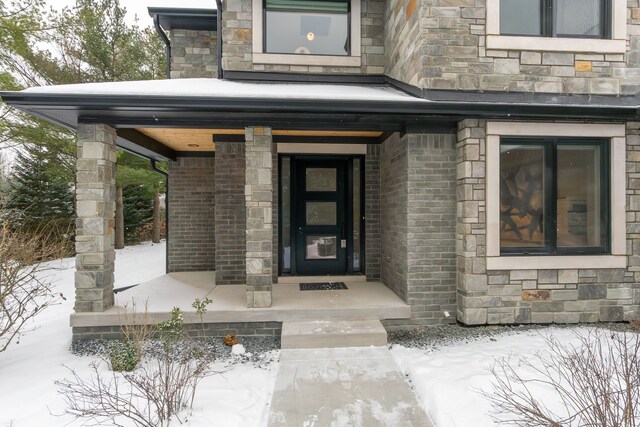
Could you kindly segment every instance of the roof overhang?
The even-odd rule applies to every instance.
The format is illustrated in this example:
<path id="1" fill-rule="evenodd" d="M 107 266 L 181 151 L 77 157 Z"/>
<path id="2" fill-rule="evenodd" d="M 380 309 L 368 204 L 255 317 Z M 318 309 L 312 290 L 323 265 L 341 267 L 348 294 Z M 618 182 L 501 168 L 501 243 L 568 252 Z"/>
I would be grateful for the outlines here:
<path id="1" fill-rule="evenodd" d="M 217 9 L 170 8 L 166 7 L 148 7 L 148 13 L 153 19 L 157 16 L 161 27 L 167 31 L 177 29 L 208 31 L 217 31 Z"/>
<path id="2" fill-rule="evenodd" d="M 439 133 L 456 131 L 457 122 L 465 118 L 502 119 L 623 121 L 638 119 L 638 100 L 634 97 L 562 95 L 507 94 L 413 91 L 391 84 L 356 84 L 245 82 L 210 79 L 178 79 L 147 82 L 101 83 L 34 88 L 18 92 L 2 92 L 0 96 L 9 105 L 70 129 L 76 128 L 79 123 L 104 123 L 120 129 L 164 127 L 179 128 L 241 129 L 248 126 L 267 126 L 284 129 L 401 132 L 413 131 Z M 119 144 L 128 149 L 158 160 L 169 159 L 173 153 L 155 151 L 153 146 L 131 141 L 123 136 Z"/>

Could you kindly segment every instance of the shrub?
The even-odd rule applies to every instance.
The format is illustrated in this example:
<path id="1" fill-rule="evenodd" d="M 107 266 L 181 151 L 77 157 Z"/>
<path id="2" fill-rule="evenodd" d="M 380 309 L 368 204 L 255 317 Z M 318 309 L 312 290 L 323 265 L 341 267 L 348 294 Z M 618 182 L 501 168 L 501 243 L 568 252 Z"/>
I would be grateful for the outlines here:
<path id="1" fill-rule="evenodd" d="M 562 343 L 551 337 L 545 337 L 549 350 L 529 358 L 521 356 L 498 360 L 492 369 L 494 380 L 492 390 L 481 392 L 493 405 L 497 412 L 496 421 L 510 425 L 527 426 L 588 426 L 611 427 L 634 427 L 640 424 L 640 339 L 638 334 L 613 332 L 601 329 L 593 329 L 586 333 L 576 333 L 578 344 L 574 345 Z M 548 402 L 556 403 L 556 407 L 552 409 Z"/>
<path id="2" fill-rule="evenodd" d="M 109 343 L 109 360 L 112 371 L 123 372 L 129 372 L 134 370 L 140 360 L 139 355 L 135 348 L 130 341 L 126 340 L 114 341 Z"/>

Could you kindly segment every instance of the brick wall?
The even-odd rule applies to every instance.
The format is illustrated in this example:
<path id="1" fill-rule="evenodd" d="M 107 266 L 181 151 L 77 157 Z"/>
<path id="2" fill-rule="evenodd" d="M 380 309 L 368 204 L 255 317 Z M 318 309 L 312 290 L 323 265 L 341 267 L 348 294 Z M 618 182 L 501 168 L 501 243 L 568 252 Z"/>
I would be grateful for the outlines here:
<path id="1" fill-rule="evenodd" d="M 172 47 L 171 54 L 171 78 L 217 78 L 217 33 L 213 31 L 200 31 L 176 29 L 170 31 L 170 38 Z"/>
<path id="2" fill-rule="evenodd" d="M 252 55 L 252 0 L 247 0 L 229 1 L 223 3 L 223 27 L 222 31 L 223 43 L 223 66 L 225 70 L 312 73 L 345 73 L 380 74 L 384 72 L 384 0 L 362 0 L 361 7 L 361 42 L 362 58 L 360 67 L 287 65 L 273 64 L 258 64 L 253 62 Z"/>
<path id="3" fill-rule="evenodd" d="M 169 226 L 169 235 L 167 251 L 168 257 L 168 272 L 191 271 L 215 271 L 215 157 L 180 157 L 174 162 L 169 162 L 169 197 L 168 204 Z"/>
<path id="4" fill-rule="evenodd" d="M 215 169 L 215 206 L 216 284 L 245 284 L 246 278 L 245 256 L 246 248 L 245 244 L 246 239 L 245 176 L 245 162 L 244 143 L 217 142 L 216 146 Z"/>
<path id="5" fill-rule="evenodd" d="M 383 282 L 413 308 L 411 320 L 387 321 L 386 325 L 428 324 L 447 323 L 455 320 L 456 297 L 455 286 L 456 277 L 455 260 L 455 135 L 408 134 L 401 137 L 394 135 L 385 141 L 381 148 L 381 190 L 380 201 L 381 223 L 381 274 Z M 445 318 L 444 311 L 449 312 L 451 317 Z"/>
<path id="6" fill-rule="evenodd" d="M 630 320 L 638 317 L 638 305 L 640 298 L 637 275 L 639 270 L 640 239 L 640 203 L 634 200 L 640 186 L 636 180 L 640 177 L 640 136 L 640 123 L 627 123 L 627 252 L 630 256 L 628 268 L 599 269 L 595 268 L 583 269 L 486 270 L 486 229 L 485 154 L 486 122 L 476 120 L 466 120 L 459 123 L 457 163 L 457 185 L 458 203 L 457 216 L 458 320 L 467 324 L 550 323 L 565 323 Z"/>
<path id="7" fill-rule="evenodd" d="M 367 151 L 364 162 L 365 174 L 365 228 L 364 232 L 365 244 L 365 270 L 367 281 L 380 281 L 381 252 L 380 235 L 380 188 L 381 184 L 380 169 L 380 158 L 381 146 L 372 144 L 367 146 Z"/>

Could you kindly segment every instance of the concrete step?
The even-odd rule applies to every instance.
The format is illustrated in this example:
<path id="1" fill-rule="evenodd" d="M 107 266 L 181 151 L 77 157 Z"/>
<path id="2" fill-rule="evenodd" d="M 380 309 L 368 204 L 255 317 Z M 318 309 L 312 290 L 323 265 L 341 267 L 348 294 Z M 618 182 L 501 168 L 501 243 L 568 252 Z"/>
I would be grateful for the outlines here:
<path id="1" fill-rule="evenodd" d="M 356 321 L 322 321 L 300 322 L 282 322 L 281 349 L 320 348 L 354 347 L 375 346 L 383 346 L 387 344 L 387 333 L 379 320 L 360 320 Z"/>

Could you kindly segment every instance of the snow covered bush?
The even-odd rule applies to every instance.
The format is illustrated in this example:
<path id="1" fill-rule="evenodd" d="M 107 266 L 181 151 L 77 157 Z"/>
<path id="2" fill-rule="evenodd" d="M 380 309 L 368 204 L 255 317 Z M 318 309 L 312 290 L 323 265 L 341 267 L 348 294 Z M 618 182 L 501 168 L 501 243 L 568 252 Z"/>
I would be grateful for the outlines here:
<path id="1" fill-rule="evenodd" d="M 495 420 L 500 423 L 527 427 L 540 426 L 564 427 L 569 426 L 631 427 L 640 426 L 640 336 L 633 332 L 617 332 L 601 329 L 591 329 L 586 333 L 577 333 L 578 345 L 563 344 L 552 337 L 545 337 L 549 349 L 530 358 L 517 356 L 498 360 L 491 370 L 494 378 L 492 390 L 481 392 L 493 405 L 496 410 Z"/>
<path id="2" fill-rule="evenodd" d="M 93 425 L 109 425 L 120 426 L 126 419 L 126 425 L 132 424 L 142 427 L 166 427 L 175 418 L 181 421 L 179 413 L 192 407 L 198 384 L 209 372 L 209 365 L 212 360 L 210 353 L 202 350 L 198 343 L 188 338 L 184 330 L 183 316 L 180 309 L 173 308 L 170 319 L 157 325 L 161 344 L 147 354 L 133 371 L 121 373 L 102 369 L 100 364 L 94 362 L 91 366 L 92 372 L 90 378 L 84 378 L 72 370 L 72 378 L 58 381 L 59 393 L 63 396 L 67 407 L 66 412 Z"/>
<path id="3" fill-rule="evenodd" d="M 14 229 L 9 224 L 5 223 L 0 226 L 0 352 L 6 350 L 13 341 L 19 341 L 19 337 L 25 332 L 30 321 L 49 306 L 56 304 L 64 297 L 60 294 L 55 292 L 50 282 L 40 274 L 53 268 L 44 261 L 61 257 L 65 252 L 67 244 L 43 229 L 35 231 L 24 232 L 20 229 Z"/>

